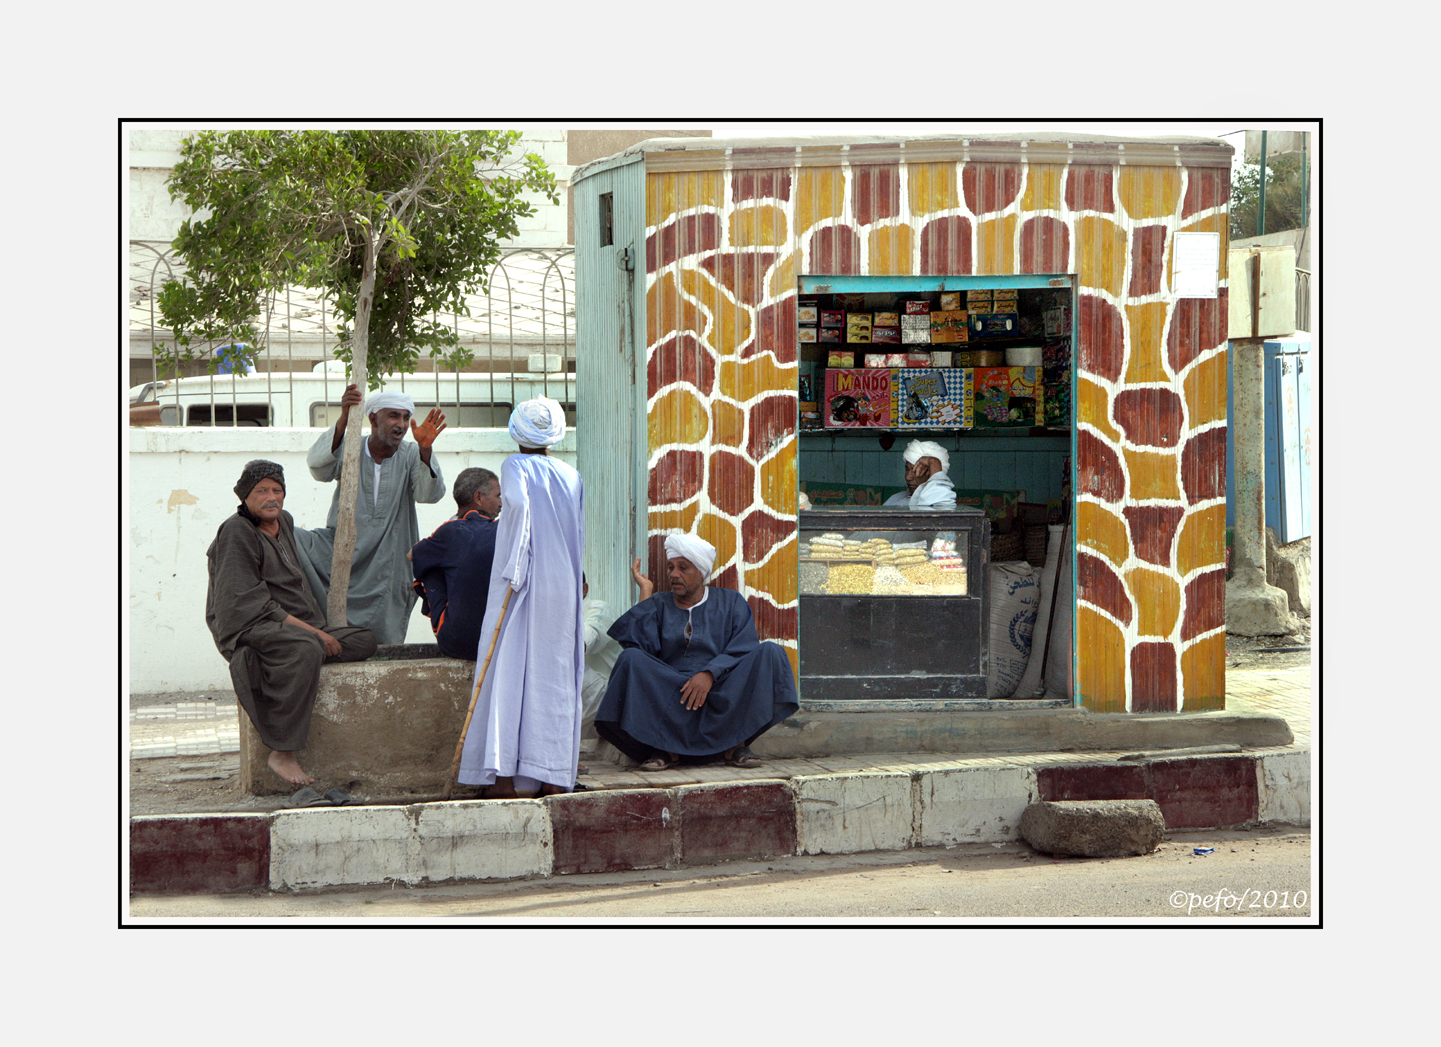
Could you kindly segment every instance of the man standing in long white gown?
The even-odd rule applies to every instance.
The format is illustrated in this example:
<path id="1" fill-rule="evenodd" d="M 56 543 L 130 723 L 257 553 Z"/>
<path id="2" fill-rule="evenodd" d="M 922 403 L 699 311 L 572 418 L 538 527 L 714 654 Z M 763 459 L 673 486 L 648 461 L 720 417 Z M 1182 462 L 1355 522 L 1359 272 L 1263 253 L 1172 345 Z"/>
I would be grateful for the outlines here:
<path id="1" fill-rule="evenodd" d="M 565 420 L 561 404 L 542 396 L 520 404 L 512 414 L 508 429 L 520 452 L 505 459 L 500 472 L 503 510 L 498 525 L 488 599 L 477 652 L 477 679 L 484 673 L 464 744 L 458 782 L 486 786 L 483 799 L 570 792 L 576 781 L 582 718 L 582 685 L 585 663 L 582 602 L 583 484 L 575 469 L 551 456 L 548 450 L 564 436 Z M 487 668 L 485 662 L 493 639 L 495 647 Z"/>

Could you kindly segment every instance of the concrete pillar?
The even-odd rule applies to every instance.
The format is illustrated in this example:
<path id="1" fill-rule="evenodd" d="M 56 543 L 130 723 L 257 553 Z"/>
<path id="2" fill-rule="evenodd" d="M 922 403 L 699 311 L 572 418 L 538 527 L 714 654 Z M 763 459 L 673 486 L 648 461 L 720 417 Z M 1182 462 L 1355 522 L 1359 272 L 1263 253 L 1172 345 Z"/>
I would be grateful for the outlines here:
<path id="1" fill-rule="evenodd" d="M 1263 339 L 1236 339 L 1232 344 L 1232 437 L 1234 449 L 1232 578 L 1227 584 L 1227 631 L 1246 636 L 1290 634 L 1300 626 L 1290 611 L 1286 592 L 1266 582 L 1266 547 L 1264 529 L 1265 489 L 1265 426 L 1262 351 Z"/>

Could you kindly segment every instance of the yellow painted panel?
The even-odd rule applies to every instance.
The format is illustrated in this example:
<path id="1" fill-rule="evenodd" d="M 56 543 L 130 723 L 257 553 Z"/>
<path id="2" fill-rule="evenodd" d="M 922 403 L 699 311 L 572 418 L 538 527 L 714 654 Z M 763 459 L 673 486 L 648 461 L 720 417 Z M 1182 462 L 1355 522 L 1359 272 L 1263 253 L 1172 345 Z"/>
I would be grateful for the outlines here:
<path id="1" fill-rule="evenodd" d="M 1115 624 L 1084 603 L 1077 606 L 1077 687 L 1085 707 L 1094 712 L 1125 712 L 1127 707 L 1126 680 L 1127 649 L 1124 635 Z"/>
<path id="2" fill-rule="evenodd" d="M 1177 548 L 1177 570 L 1183 577 L 1198 569 L 1223 564 L 1225 560 L 1225 530 L 1226 508 L 1224 504 L 1217 504 L 1192 512 L 1182 522 Z"/>
<path id="3" fill-rule="evenodd" d="M 1218 232 L 1220 236 L 1219 250 L 1220 254 L 1220 264 L 1219 279 L 1224 280 L 1228 279 L 1229 235 L 1229 220 L 1228 215 L 1217 213 L 1195 221 L 1179 228 L 1182 232 Z M 1167 276 L 1169 285 L 1171 256 L 1168 256 L 1168 265 Z"/>
<path id="4" fill-rule="evenodd" d="M 757 205 L 737 209 L 730 215 L 730 244 L 734 247 L 766 246 L 786 243 L 787 237 L 787 224 L 784 210 L 774 205 Z"/>
<path id="5" fill-rule="evenodd" d="M 761 497 L 766 506 L 780 514 L 793 515 L 796 511 L 798 493 L 796 439 L 793 434 L 775 453 L 760 466 Z"/>
<path id="6" fill-rule="evenodd" d="M 762 567 L 747 567 L 745 582 L 749 586 L 770 595 L 773 601 L 781 606 L 796 600 L 798 596 L 797 561 L 798 540 L 794 537 L 776 549 L 770 558 Z"/>
<path id="7" fill-rule="evenodd" d="M 819 167 L 815 168 L 800 168 L 796 173 L 795 234 L 798 239 L 818 223 L 839 217 L 842 213 L 845 191 L 844 178 L 841 167 Z"/>
<path id="8" fill-rule="evenodd" d="M 788 293 L 796 291 L 798 286 L 798 263 L 801 256 L 799 252 L 792 252 L 777 262 L 772 268 L 768 286 L 768 294 L 774 300 Z"/>
<path id="9" fill-rule="evenodd" d="M 912 259 L 913 233 L 909 225 L 903 224 L 871 230 L 869 234 L 869 266 L 867 272 L 871 275 L 910 275 L 913 271 Z"/>
<path id="10" fill-rule="evenodd" d="M 1181 655 L 1182 691 L 1182 710 L 1188 712 L 1225 709 L 1225 633 L 1218 633 L 1196 642 L 1184 650 Z"/>
<path id="11" fill-rule="evenodd" d="M 785 367 L 779 366 L 772 355 L 767 354 L 742 362 L 732 359 L 722 360 L 718 371 L 717 391 L 726 397 L 744 403 L 765 392 L 784 391 L 794 391 L 796 387 L 797 365 Z"/>
<path id="12" fill-rule="evenodd" d="M 1182 174 L 1180 168 L 1142 167 L 1121 166 L 1117 180 L 1116 195 L 1121 205 L 1132 219 L 1158 218 L 1173 214 L 1178 208 Z"/>
<path id="13" fill-rule="evenodd" d="M 1142 305 L 1124 307 L 1129 330 L 1129 350 L 1125 378 L 1126 384 L 1161 383 L 1171 384 L 1172 377 L 1165 363 L 1165 325 L 1169 307 L 1167 302 L 1153 302 Z"/>
<path id="14" fill-rule="evenodd" d="M 1078 420 L 1092 425 L 1112 443 L 1117 444 L 1121 443 L 1122 435 L 1112 423 L 1110 415 L 1110 394 L 1105 388 L 1094 382 L 1081 376 L 1077 376 L 1076 384 L 1078 403 Z"/>
<path id="15" fill-rule="evenodd" d="M 1124 580 L 1137 612 L 1138 634 L 1143 637 L 1169 638 L 1179 618 L 1181 599 L 1180 585 L 1176 579 L 1153 569 L 1138 567 L 1125 572 Z"/>
<path id="16" fill-rule="evenodd" d="M 677 388 L 663 394 L 652 403 L 648 412 L 649 450 L 653 453 L 662 445 L 676 443 L 693 445 L 701 442 L 709 430 L 709 419 L 704 403 L 691 389 Z"/>
<path id="17" fill-rule="evenodd" d="M 1056 164 L 1029 164 L 1027 170 L 1027 182 L 1020 206 L 1021 211 L 1057 210 L 1061 209 L 1061 193 L 1066 165 Z"/>
<path id="18" fill-rule="evenodd" d="M 713 514 L 705 514 L 700 517 L 694 533 L 716 547 L 716 557 L 712 574 L 718 573 L 731 564 L 739 547 L 739 538 L 736 525 L 724 518 Z"/>
<path id="19" fill-rule="evenodd" d="M 980 274 L 1014 274 L 1017 270 L 1015 243 L 1019 217 L 1014 214 L 977 223 L 977 255 L 975 273 Z"/>
<path id="20" fill-rule="evenodd" d="M 1087 215 L 1075 220 L 1075 250 L 1079 283 L 1084 288 L 1098 288 L 1118 297 L 1123 294 L 1125 269 L 1128 252 L 1126 231 L 1107 218 Z"/>
<path id="21" fill-rule="evenodd" d="M 683 533 L 690 533 L 699 510 L 700 500 L 697 498 L 679 510 L 650 510 L 647 521 L 648 533 L 671 533 L 678 530 Z"/>
<path id="22" fill-rule="evenodd" d="M 1161 499 L 1179 501 L 1181 497 L 1178 474 L 1179 466 L 1178 451 L 1154 452 L 1123 449 L 1129 480 L 1127 491 L 1129 498 L 1136 501 L 1147 499 Z"/>
<path id="23" fill-rule="evenodd" d="M 724 203 L 724 173 L 717 170 L 698 172 L 667 172 L 648 175 L 647 200 L 647 225 L 655 228 L 677 213 L 704 206 L 720 208 Z"/>
<path id="24" fill-rule="evenodd" d="M 666 273 L 647 290 L 647 344 L 653 347 L 663 338 L 677 331 L 687 331 L 702 334 L 707 328 L 707 319 L 704 313 L 691 302 L 681 297 L 680 286 L 672 273 Z"/>
<path id="25" fill-rule="evenodd" d="M 1079 501 L 1076 506 L 1077 530 L 1077 542 L 1088 550 L 1104 557 L 1119 567 L 1130 555 L 1129 531 L 1124 520 L 1096 503 L 1088 501 Z"/>
<path id="26" fill-rule="evenodd" d="M 1183 382 L 1183 393 L 1188 415 L 1188 424 L 1193 428 L 1214 421 L 1224 420 L 1226 416 L 1227 360 L 1224 351 L 1195 364 L 1187 374 Z"/>
<path id="27" fill-rule="evenodd" d="M 959 208 L 961 201 L 957 177 L 957 164 L 953 162 L 936 163 L 913 163 L 907 165 L 908 191 L 911 215 L 918 218 L 926 217 L 943 210 Z"/>
<path id="28" fill-rule="evenodd" d="M 735 302 L 706 271 L 699 269 L 681 269 L 679 273 L 681 284 L 687 293 L 698 300 L 711 315 L 713 323 L 707 339 L 720 357 L 731 356 L 749 339 L 752 321 L 749 309 Z"/>
<path id="29" fill-rule="evenodd" d="M 745 421 L 744 410 L 726 401 L 714 400 L 712 404 L 714 443 L 721 446 L 740 447 L 744 439 Z"/>

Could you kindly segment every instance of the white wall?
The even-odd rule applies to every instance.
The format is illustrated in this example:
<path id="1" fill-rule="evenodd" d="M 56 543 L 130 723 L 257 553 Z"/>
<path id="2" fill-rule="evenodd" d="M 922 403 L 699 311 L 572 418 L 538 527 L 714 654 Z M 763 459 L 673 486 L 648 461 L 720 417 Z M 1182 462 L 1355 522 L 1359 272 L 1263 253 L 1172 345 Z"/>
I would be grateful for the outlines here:
<path id="1" fill-rule="evenodd" d="M 247 461 L 262 457 L 283 465 L 287 482 L 286 508 L 300 527 L 323 527 L 336 485 L 314 482 L 305 464 L 305 455 L 321 430 L 277 428 L 222 429 L 157 427 L 128 429 L 127 471 L 129 541 L 121 548 L 130 588 L 124 629 L 131 694 L 212 689 L 223 695 L 230 693 L 228 670 L 204 622 L 207 579 L 206 552 L 223 520 L 235 511 L 238 501 L 232 489 Z M 503 430 L 447 430 L 437 441 L 435 452 L 449 490 L 460 470 L 478 465 L 496 471 L 515 446 Z M 448 494 L 441 503 L 417 506 L 420 535 L 425 537 L 454 513 L 455 504 Z M 417 603 L 405 640 L 427 644 L 435 639 Z M 552 453 L 569 464 L 575 465 L 575 433 L 572 429 Z"/>

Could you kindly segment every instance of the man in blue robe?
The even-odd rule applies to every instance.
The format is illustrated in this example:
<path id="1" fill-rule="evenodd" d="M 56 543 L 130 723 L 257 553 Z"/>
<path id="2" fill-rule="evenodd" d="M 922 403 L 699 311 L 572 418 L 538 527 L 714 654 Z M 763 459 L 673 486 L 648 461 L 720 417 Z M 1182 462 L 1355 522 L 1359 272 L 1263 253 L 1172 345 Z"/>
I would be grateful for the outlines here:
<path id="1" fill-rule="evenodd" d="M 501 500 L 500 481 L 494 472 L 483 468 L 467 468 L 458 475 L 452 492 L 457 504 L 457 516 L 441 525 L 431 536 L 418 542 L 409 554 L 416 578 L 414 586 L 422 601 L 422 610 L 430 619 L 441 655 L 474 661 L 486 608 Z"/>
<path id="2" fill-rule="evenodd" d="M 652 595 L 653 586 L 634 563 L 632 572 L 641 591 L 641 600 L 614 623 L 608 633 L 624 648 L 617 659 L 594 722 L 598 735 L 638 762 L 642 771 L 660 771 L 681 762 L 697 763 L 723 759 L 731 766 L 750 768 L 762 764 L 748 747 L 763 733 L 799 710 L 792 666 L 782 646 L 770 641 L 759 641 L 750 607 L 738 592 L 704 585 L 714 564 L 715 548 L 695 535 L 671 535 L 665 542 L 669 591 Z"/>

